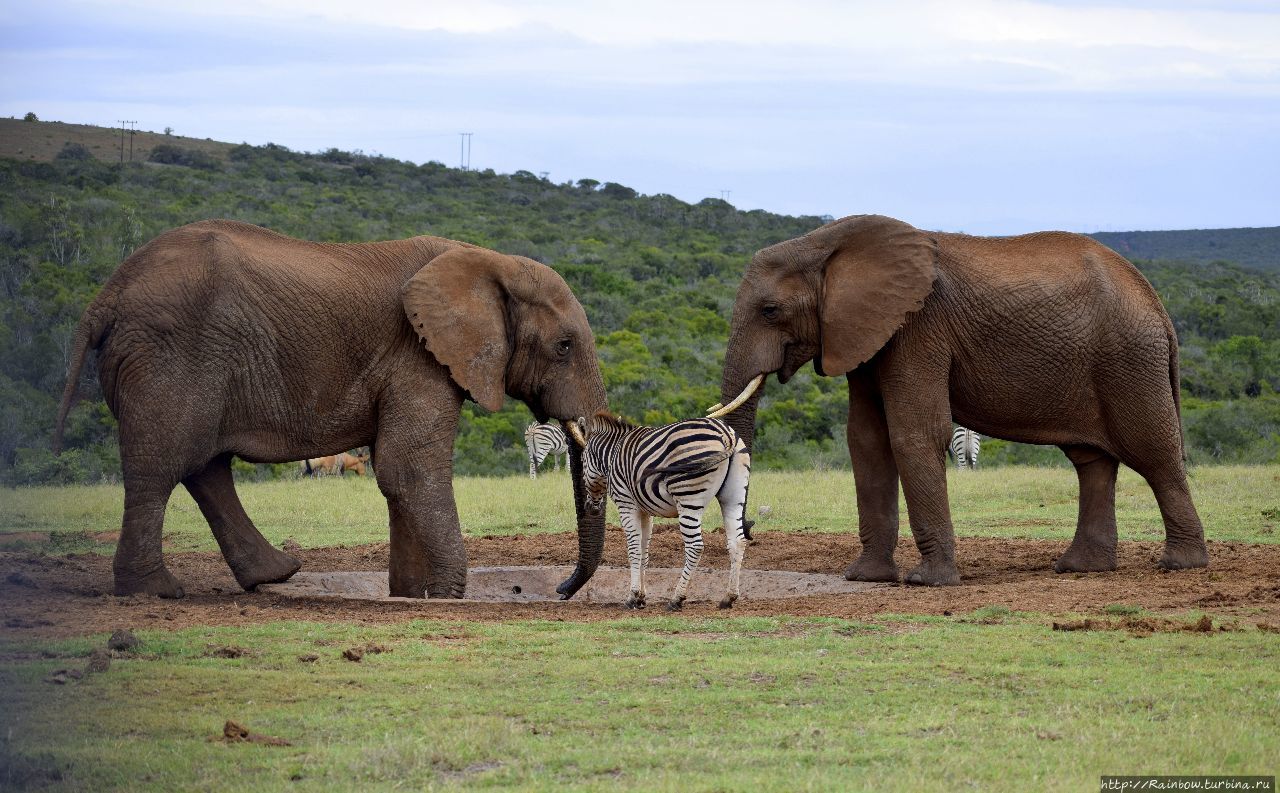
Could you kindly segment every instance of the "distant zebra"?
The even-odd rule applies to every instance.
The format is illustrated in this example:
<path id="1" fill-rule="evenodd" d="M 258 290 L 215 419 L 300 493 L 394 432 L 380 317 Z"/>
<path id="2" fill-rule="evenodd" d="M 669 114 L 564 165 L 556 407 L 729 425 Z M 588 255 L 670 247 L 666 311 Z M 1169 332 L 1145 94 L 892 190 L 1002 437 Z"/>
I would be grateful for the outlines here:
<path id="1" fill-rule="evenodd" d="M 550 455 L 553 459 L 555 472 L 560 470 L 560 456 L 565 455 L 567 464 L 568 445 L 565 433 L 558 425 L 529 423 L 525 433 L 525 438 L 529 462 L 529 475 L 531 479 L 537 479 L 537 467 Z"/>
<path id="2" fill-rule="evenodd" d="M 653 516 L 678 517 L 685 550 L 684 566 L 667 608 L 678 611 L 685 601 L 688 583 L 704 549 L 701 527 L 703 511 L 712 499 L 718 499 L 724 519 L 730 561 L 729 588 L 718 606 L 729 609 L 737 599 L 746 540 L 751 538 L 742 521 L 750 475 L 750 456 L 744 444 L 724 421 L 704 418 L 686 420 L 658 428 L 635 426 L 606 414 L 598 414 L 589 420 L 578 419 L 587 444 L 583 454 L 583 475 L 588 511 L 598 515 L 608 494 L 615 502 L 625 534 L 631 577 L 629 608 L 644 608 L 646 598 L 645 581 Z"/>
<path id="3" fill-rule="evenodd" d="M 958 425 L 953 432 L 950 445 L 950 451 L 958 469 L 977 469 L 978 459 L 980 448 L 980 436 L 975 432 Z"/>

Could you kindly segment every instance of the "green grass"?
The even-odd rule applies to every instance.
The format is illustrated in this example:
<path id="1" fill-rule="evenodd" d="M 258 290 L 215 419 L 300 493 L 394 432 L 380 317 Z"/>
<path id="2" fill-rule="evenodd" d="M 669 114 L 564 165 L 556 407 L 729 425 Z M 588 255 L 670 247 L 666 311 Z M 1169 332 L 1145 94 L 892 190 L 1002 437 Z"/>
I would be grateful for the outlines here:
<path id="1" fill-rule="evenodd" d="M 1095 788 L 1099 774 L 1274 774 L 1275 747 L 1280 744 L 1280 637 L 1254 630 L 1214 634 L 1160 633 L 1141 639 L 1122 632 L 1056 633 L 1042 617 L 1006 612 L 924 620 L 892 618 L 868 624 L 829 619 L 743 618 L 701 620 L 646 617 L 599 623 L 528 622 L 468 624 L 416 621 L 388 627 L 297 623 L 145 633 L 136 657 L 116 660 L 109 672 L 61 687 L 41 682 L 54 669 L 77 664 L 104 636 L 57 642 L 0 642 L 0 731 L 5 762 L 0 785 L 48 784 L 54 789 L 209 790 L 270 790 L 511 786 L 534 789 L 736 790 L 915 790 L 996 789 L 1075 790 Z M 294 743 L 289 747 L 211 744 L 227 718 Z M 391 649 L 357 663 L 340 660 L 342 649 L 372 641 Z M 209 657 L 210 648 L 249 647 L 251 655 L 235 659 Z M 321 656 L 314 664 L 297 660 L 305 652 Z"/>
<path id="2" fill-rule="evenodd" d="M 1075 531 L 1077 484 L 1072 469 L 1007 467 L 949 474 L 949 488 L 954 522 L 958 535 L 1069 540 Z M 249 514 L 272 543 L 291 537 L 307 547 L 387 541 L 386 506 L 372 479 L 346 477 L 239 484 L 238 488 Z M 91 534 L 118 530 L 123 498 L 120 486 L 0 489 L 0 533 L 29 532 L 50 533 L 50 540 L 36 539 L 30 544 L 55 551 L 110 550 L 112 544 L 93 541 Z M 471 535 L 566 531 L 573 528 L 569 478 L 565 471 L 532 480 L 520 475 L 502 478 L 458 477 L 455 490 L 464 531 Z M 1280 466 L 1212 466 L 1193 469 L 1190 486 L 1210 540 L 1271 543 L 1280 542 Z M 752 506 L 769 505 L 772 514 L 760 521 L 761 531 L 850 531 L 856 522 L 852 474 L 846 471 L 806 472 L 760 472 L 752 480 Z M 1123 468 L 1117 486 L 1117 520 L 1122 540 L 1161 540 L 1163 529 L 1152 492 L 1137 474 Z M 172 550 L 214 550 L 216 545 L 197 507 L 181 487 L 171 499 L 166 518 L 166 539 Z"/>

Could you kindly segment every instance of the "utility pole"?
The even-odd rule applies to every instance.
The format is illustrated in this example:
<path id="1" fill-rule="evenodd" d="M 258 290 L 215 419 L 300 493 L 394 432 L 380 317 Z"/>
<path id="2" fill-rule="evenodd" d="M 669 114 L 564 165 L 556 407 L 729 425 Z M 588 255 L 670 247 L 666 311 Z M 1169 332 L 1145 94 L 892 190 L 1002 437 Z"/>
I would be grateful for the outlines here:
<path id="1" fill-rule="evenodd" d="M 138 122 L 135 120 L 117 120 L 121 125 L 120 163 L 122 167 L 124 163 L 124 147 L 126 130 L 124 125 L 130 125 L 131 127 Z M 132 162 L 132 133 L 131 131 L 129 142 L 130 155 L 128 159 Z"/>
<path id="2" fill-rule="evenodd" d="M 731 190 L 725 189 L 720 189 L 721 199 L 727 203 L 731 194 Z"/>
<path id="3" fill-rule="evenodd" d="M 472 132 L 463 132 L 458 135 L 460 135 L 460 168 L 465 171 L 470 169 L 471 140 Z"/>

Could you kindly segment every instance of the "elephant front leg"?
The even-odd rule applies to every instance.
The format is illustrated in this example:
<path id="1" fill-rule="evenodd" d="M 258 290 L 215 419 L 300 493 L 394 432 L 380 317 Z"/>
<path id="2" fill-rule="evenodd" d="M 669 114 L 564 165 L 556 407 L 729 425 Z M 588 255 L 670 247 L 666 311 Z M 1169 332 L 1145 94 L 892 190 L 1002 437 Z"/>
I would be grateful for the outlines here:
<path id="1" fill-rule="evenodd" d="M 388 503 L 390 531 L 389 591 L 392 596 L 420 598 L 462 598 L 466 591 L 467 562 L 452 485 L 452 449 L 457 427 L 457 413 L 452 413 L 452 422 L 439 416 L 449 411 L 437 409 L 433 411 L 421 410 L 417 415 L 436 413 L 437 424 L 426 431 L 414 429 L 414 421 L 393 411 L 385 412 L 377 444 L 377 482 Z"/>
<path id="2" fill-rule="evenodd" d="M 950 412 L 945 389 L 939 389 L 940 399 L 925 399 L 929 391 L 922 378 L 912 378 L 919 393 L 912 393 L 900 401 L 886 399 L 886 416 L 891 446 L 901 479 L 911 529 L 922 560 L 903 580 L 909 584 L 935 586 L 960 584 L 960 577 L 956 563 L 954 531 L 949 510 L 944 449 L 950 434 Z"/>
<path id="3" fill-rule="evenodd" d="M 891 446 L 885 417 L 866 377 L 856 370 L 849 375 L 850 401 L 847 435 L 857 498 L 861 555 L 843 571 L 847 580 L 878 582 L 898 582 L 899 575 L 894 559 L 899 530 L 898 499 L 898 473 Z"/>

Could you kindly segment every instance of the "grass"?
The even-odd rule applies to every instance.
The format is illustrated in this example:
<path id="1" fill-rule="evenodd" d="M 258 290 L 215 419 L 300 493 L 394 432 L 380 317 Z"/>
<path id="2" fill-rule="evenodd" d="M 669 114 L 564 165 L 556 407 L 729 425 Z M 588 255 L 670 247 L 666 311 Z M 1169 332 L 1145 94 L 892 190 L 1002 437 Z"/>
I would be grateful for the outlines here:
<path id="1" fill-rule="evenodd" d="M 1140 639 L 1121 632 L 1057 633 L 1041 617 L 1006 612 L 997 615 L 853 622 L 830 619 L 744 618 L 701 620 L 646 617 L 599 623 L 528 622 L 468 624 L 420 621 L 385 627 L 300 623 L 142 634 L 141 650 L 98 675 L 61 687 L 41 682 L 52 670 L 77 664 L 105 635 L 66 641 L 0 642 L 6 661 L 0 668 L 0 786 L 48 785 L 51 789 L 222 790 L 233 777 L 237 788 L 256 790 L 512 786 L 529 789 L 739 790 L 751 789 L 894 790 L 1014 789 L 1075 790 L 1096 787 L 1099 774 L 1273 774 L 1280 704 L 1280 639 L 1265 633 L 1160 633 Z M 210 743 L 227 718 L 294 744 L 280 747 Z M 390 650 L 355 663 L 340 659 L 343 649 L 375 642 Z M 244 658 L 212 658 L 211 648 L 250 647 Z M 305 652 L 320 656 L 313 664 L 297 660 Z"/>
<path id="2" fill-rule="evenodd" d="M 953 518 L 958 535 L 1069 540 L 1075 531 L 1077 484 L 1072 469 L 1009 467 L 950 473 L 949 488 Z M 310 547 L 387 541 L 386 506 L 373 480 L 349 476 L 344 479 L 288 480 L 238 485 L 245 507 L 268 539 L 277 544 L 290 537 Z M 123 499 L 121 486 L 0 489 L 0 533 L 34 533 L 41 536 L 10 543 L 58 551 L 111 550 L 112 540 L 95 540 L 92 535 L 118 531 Z M 472 535 L 567 531 L 573 528 L 570 483 L 566 472 L 531 479 L 518 475 L 502 478 L 457 478 L 455 488 L 464 533 Z M 1192 469 L 1191 488 L 1210 540 L 1267 543 L 1280 542 L 1280 466 L 1215 466 Z M 851 531 L 856 522 L 852 474 L 846 471 L 808 472 L 761 472 L 752 479 L 751 504 L 770 506 L 770 516 L 760 519 L 760 531 Z M 1122 468 L 1117 487 L 1117 517 L 1121 539 L 1161 540 L 1163 529 L 1152 492 L 1137 474 Z M 213 550 L 217 547 L 198 508 L 182 488 L 175 490 L 166 515 L 166 539 L 173 550 Z"/>

